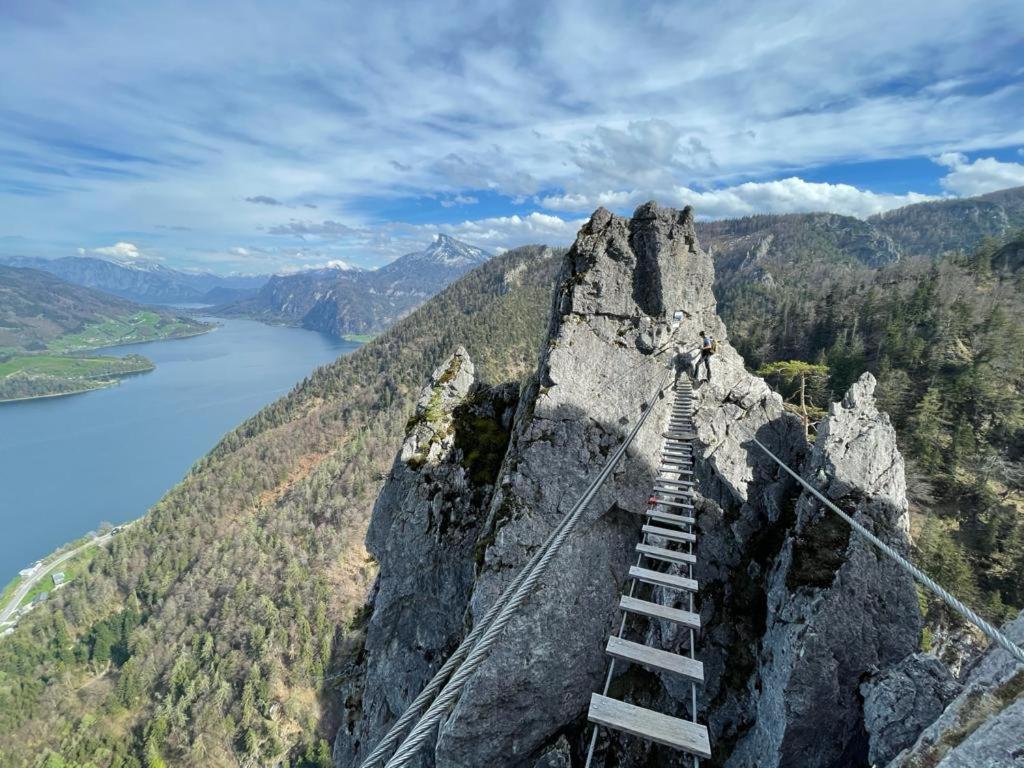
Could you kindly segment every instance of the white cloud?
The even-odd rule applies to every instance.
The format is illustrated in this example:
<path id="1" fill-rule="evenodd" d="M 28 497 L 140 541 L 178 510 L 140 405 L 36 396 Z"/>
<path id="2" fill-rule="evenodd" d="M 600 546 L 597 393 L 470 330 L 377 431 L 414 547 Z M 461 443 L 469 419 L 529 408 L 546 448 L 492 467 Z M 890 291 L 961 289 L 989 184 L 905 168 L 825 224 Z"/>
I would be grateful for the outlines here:
<path id="1" fill-rule="evenodd" d="M 947 152 L 935 157 L 935 162 L 950 169 L 949 173 L 941 179 L 941 186 L 951 193 L 962 196 L 973 196 L 1017 186 L 1024 186 L 1024 164 L 999 161 L 991 157 L 975 159 L 972 163 L 963 153 Z"/>
<path id="2" fill-rule="evenodd" d="M 78 251 L 80 255 L 94 254 L 122 260 L 134 260 L 144 258 L 136 245 L 128 242 L 118 242 L 111 246 L 99 247 L 91 249 L 79 248 Z"/>
<path id="3" fill-rule="evenodd" d="M 637 191 L 609 191 L 589 195 L 580 193 L 549 196 L 538 198 L 537 202 L 544 207 L 551 210 L 581 212 L 586 211 L 591 211 L 599 207 L 620 210 L 637 204 L 644 199 L 645 194 Z"/>
<path id="4" fill-rule="evenodd" d="M 606 3 L 597 14 L 586 0 L 543 4 L 529 13 L 510 0 L 475 6 L 457 2 L 377 4 L 363 7 L 312 0 L 262 7 L 260 14 L 241 17 L 228 5 L 185 0 L 154 0 L 114 10 L 98 4 L 34 5 L 32 14 L 7 14 L 0 25 L 0 65 L 5 73 L 0 155 L 19 161 L 5 164 L 0 200 L 3 231 L 55 252 L 85 242 L 111 242 L 119 232 L 155 232 L 161 255 L 178 260 L 228 257 L 234 243 L 267 244 L 269 232 L 355 246 L 377 259 L 390 245 L 370 244 L 365 228 L 405 215 L 423 221 L 422 200 L 462 203 L 486 189 L 520 203 L 539 194 L 548 211 L 582 212 L 599 205 L 620 209 L 652 196 L 678 205 L 677 187 L 707 212 L 832 206 L 862 215 L 902 199 L 836 185 L 801 187 L 794 182 L 760 182 L 832 164 L 938 154 L 950 148 L 969 153 L 1024 144 L 1024 89 L 1019 31 L 1024 25 L 1024 2 L 992 0 L 965 11 L 963 0 L 776 1 L 737 8 L 729 3 L 654 4 Z M 320 206 L 316 222 L 289 222 L 307 200 Z M 948 190 L 967 188 L 951 168 Z M 781 188 L 742 186 L 749 179 Z"/>
<path id="5" fill-rule="evenodd" d="M 699 217 L 718 218 L 767 213 L 833 212 L 862 218 L 891 209 L 935 198 L 921 194 L 882 194 L 860 189 L 851 185 L 810 182 L 796 177 L 766 182 L 752 182 L 706 191 L 699 191 L 683 186 L 652 193 L 626 192 L 604 192 L 592 197 L 577 195 L 544 198 L 541 202 L 545 207 L 555 210 L 589 211 L 599 206 L 620 210 L 637 205 L 647 199 L 656 199 L 660 204 L 679 206 L 692 205 Z"/>
<path id="6" fill-rule="evenodd" d="M 586 219 L 572 220 L 565 220 L 557 216 L 536 212 L 524 216 L 517 215 L 485 218 L 473 221 L 468 220 L 456 225 L 441 225 L 438 229 L 457 238 L 486 249 L 493 250 L 500 246 L 511 247 L 526 244 L 542 244 L 559 245 L 571 243 Z"/>

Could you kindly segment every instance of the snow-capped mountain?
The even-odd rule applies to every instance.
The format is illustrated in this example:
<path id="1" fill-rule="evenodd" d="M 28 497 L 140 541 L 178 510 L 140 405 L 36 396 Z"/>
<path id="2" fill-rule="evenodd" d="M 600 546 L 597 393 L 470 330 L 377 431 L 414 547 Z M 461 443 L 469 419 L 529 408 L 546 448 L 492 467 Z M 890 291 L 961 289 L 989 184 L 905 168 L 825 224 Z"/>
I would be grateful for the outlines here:
<path id="1" fill-rule="evenodd" d="M 430 262 L 450 267 L 474 266 L 484 262 L 491 256 L 481 249 L 458 240 L 444 234 L 439 233 L 434 236 L 432 243 L 424 251 L 407 255 L 421 261 Z"/>

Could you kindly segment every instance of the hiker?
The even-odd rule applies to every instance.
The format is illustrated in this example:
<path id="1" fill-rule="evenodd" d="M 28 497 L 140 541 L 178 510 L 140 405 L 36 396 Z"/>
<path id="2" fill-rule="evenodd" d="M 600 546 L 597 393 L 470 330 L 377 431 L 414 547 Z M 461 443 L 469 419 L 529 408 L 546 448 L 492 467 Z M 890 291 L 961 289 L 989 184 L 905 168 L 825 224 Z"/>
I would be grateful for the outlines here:
<path id="1" fill-rule="evenodd" d="M 710 359 L 716 350 L 715 341 L 703 329 L 700 333 L 701 337 L 701 343 L 699 356 L 694 365 L 693 372 L 693 376 L 695 381 L 699 380 L 699 373 L 700 365 L 703 363 L 706 373 L 706 379 L 709 383 L 711 379 Z"/>

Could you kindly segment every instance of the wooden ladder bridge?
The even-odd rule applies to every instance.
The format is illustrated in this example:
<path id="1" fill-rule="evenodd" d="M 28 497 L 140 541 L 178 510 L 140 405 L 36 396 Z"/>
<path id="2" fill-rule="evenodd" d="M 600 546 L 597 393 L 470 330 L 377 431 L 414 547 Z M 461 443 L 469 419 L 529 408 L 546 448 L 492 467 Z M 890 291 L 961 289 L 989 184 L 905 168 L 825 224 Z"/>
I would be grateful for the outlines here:
<path id="1" fill-rule="evenodd" d="M 697 687 L 704 682 L 703 664 L 695 657 L 695 639 L 701 623 L 694 604 L 698 585 L 694 577 L 696 535 L 695 530 L 693 441 L 696 437 L 692 422 L 693 390 L 688 379 L 678 384 L 651 497 L 645 510 L 640 542 L 634 547 L 638 557 L 627 573 L 628 590 L 618 603 L 622 615 L 617 634 L 610 636 L 605 649 L 610 661 L 603 692 L 592 694 L 587 719 L 594 725 L 586 766 L 592 765 L 599 727 L 615 730 L 685 752 L 693 757 L 694 765 L 711 756 L 708 728 L 697 722 Z M 660 673 L 677 676 L 690 684 L 689 712 L 683 718 L 624 702 L 609 695 L 618 664 L 636 665 Z M 689 634 L 686 654 L 677 654 L 626 638 L 630 615 L 675 624 Z M 658 594 L 670 596 L 670 606 L 655 599 Z"/>

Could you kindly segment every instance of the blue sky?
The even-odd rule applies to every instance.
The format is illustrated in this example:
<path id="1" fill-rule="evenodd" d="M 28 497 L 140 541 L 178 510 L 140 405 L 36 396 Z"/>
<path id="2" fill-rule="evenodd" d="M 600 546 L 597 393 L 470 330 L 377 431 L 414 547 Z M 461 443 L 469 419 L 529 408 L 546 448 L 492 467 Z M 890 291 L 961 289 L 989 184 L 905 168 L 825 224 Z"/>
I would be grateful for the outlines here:
<path id="1" fill-rule="evenodd" d="M 0 253 L 51 256 L 95 253 L 154 259 L 178 268 L 257 272 L 297 269 L 338 259 L 373 267 L 423 246 L 439 230 L 493 251 L 529 242 L 570 243 L 581 221 L 599 204 L 624 213 L 650 198 L 713 218 L 765 212 L 828 210 L 862 217 L 927 198 L 978 194 L 1024 183 L 1024 4 L 1017 0 L 974 3 L 945 1 L 600 3 L 571 0 L 552 3 L 454 2 L 357 4 L 336 2 L 34 2 L 0 2 Z"/>

